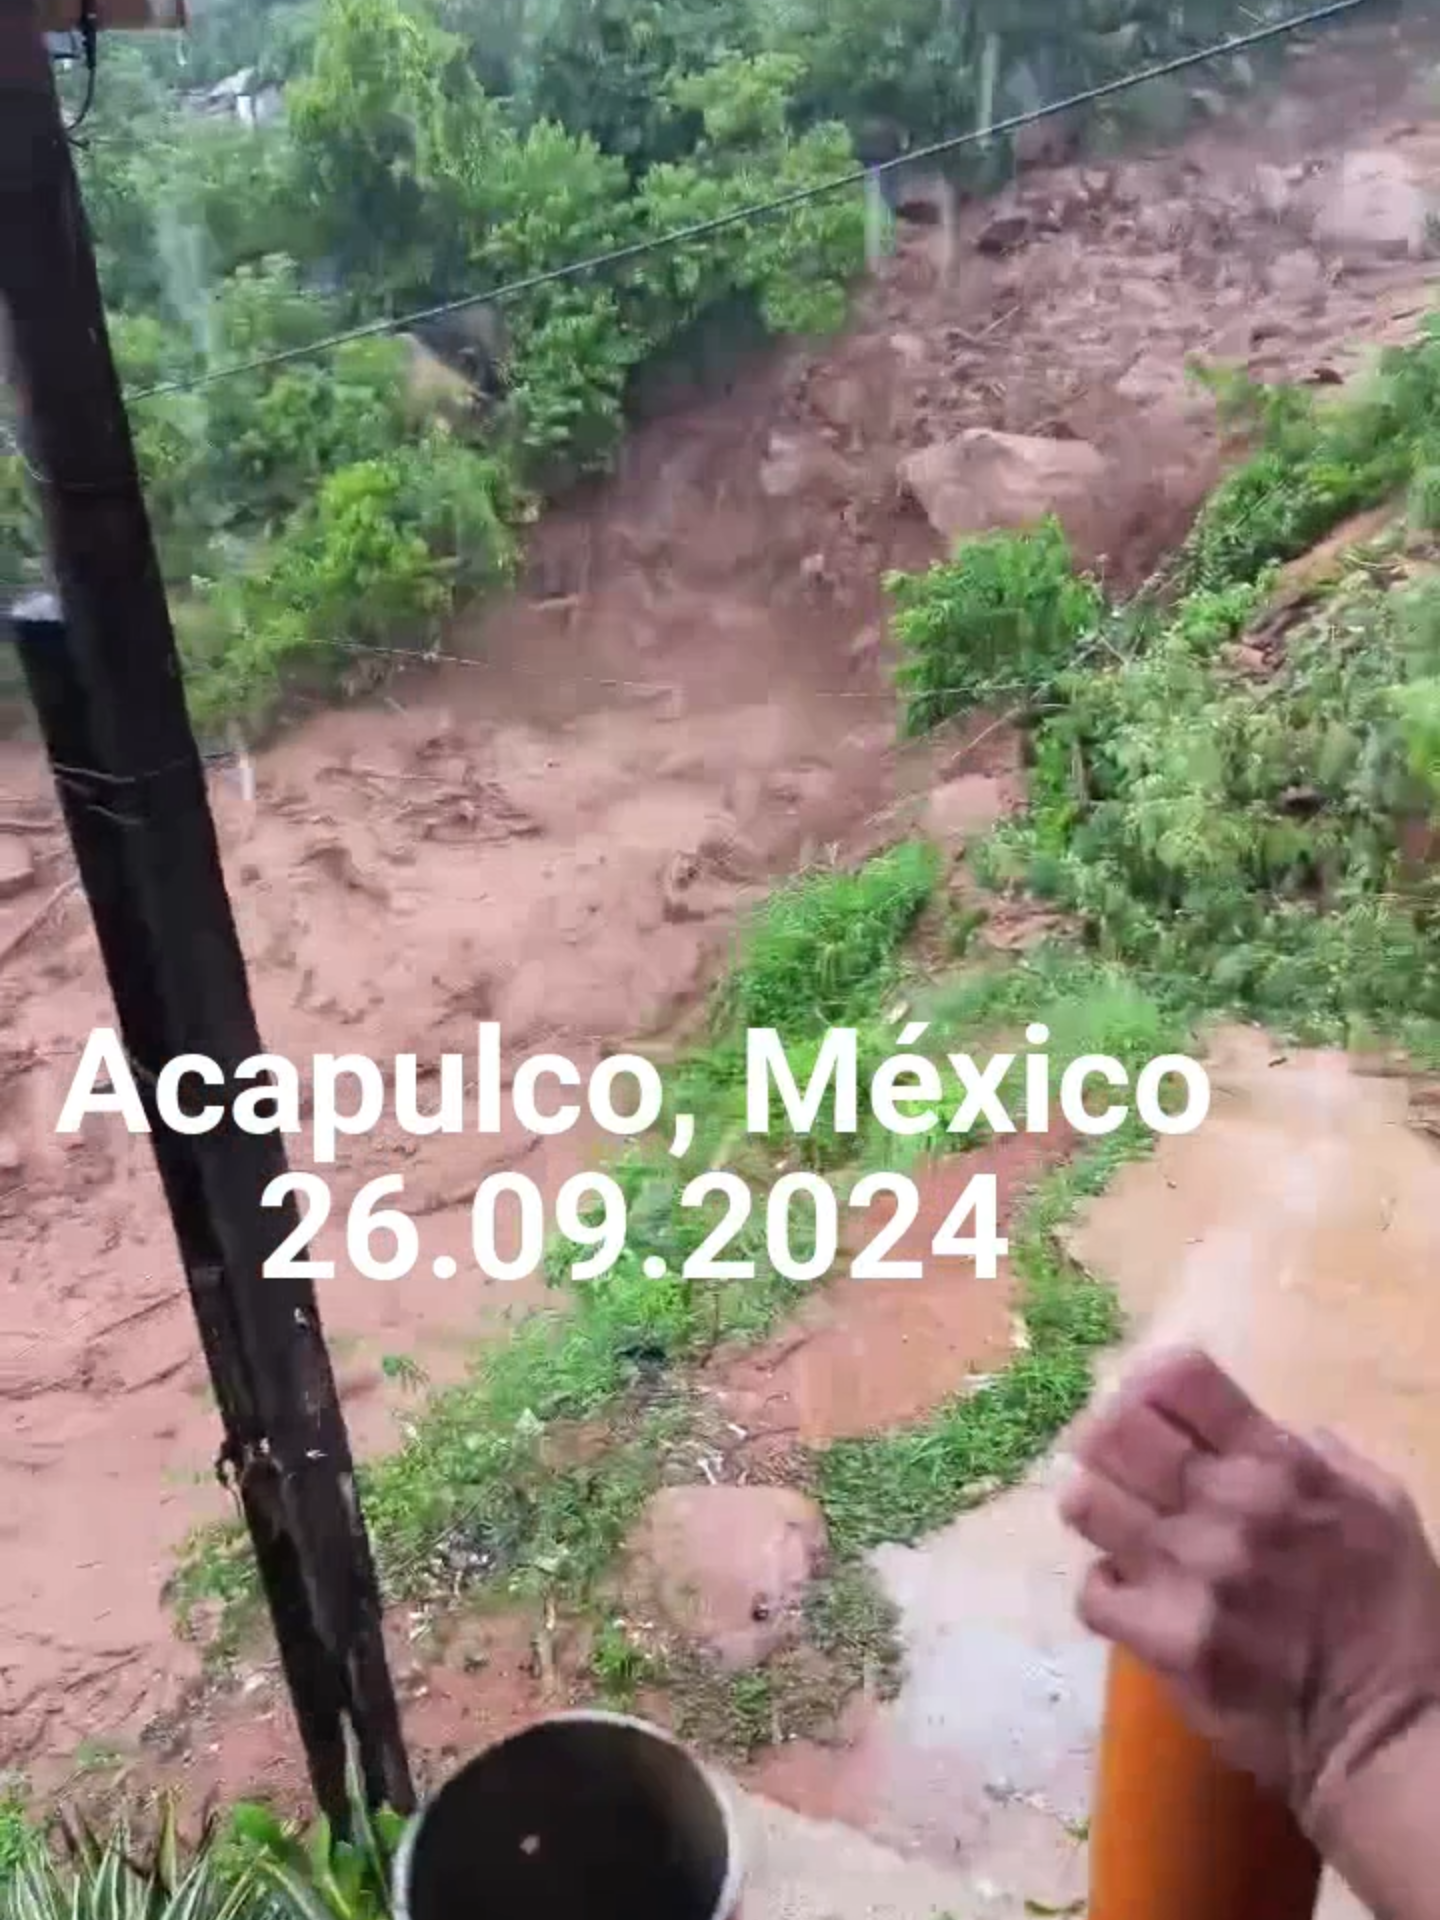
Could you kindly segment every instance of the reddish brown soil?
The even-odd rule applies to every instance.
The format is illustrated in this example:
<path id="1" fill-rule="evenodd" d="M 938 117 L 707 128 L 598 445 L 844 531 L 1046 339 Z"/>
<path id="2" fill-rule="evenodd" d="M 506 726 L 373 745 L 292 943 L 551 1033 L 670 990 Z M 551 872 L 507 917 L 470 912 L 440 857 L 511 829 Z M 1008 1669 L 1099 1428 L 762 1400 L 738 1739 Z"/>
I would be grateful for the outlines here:
<path id="1" fill-rule="evenodd" d="M 1424 64 L 1380 33 L 1363 50 L 1314 53 L 1250 128 L 1217 123 L 1176 154 L 1031 178 L 1019 196 L 1034 229 L 1018 254 L 994 261 L 972 244 L 994 209 L 967 210 L 948 267 L 936 229 L 914 230 L 862 300 L 853 332 L 828 350 L 777 355 L 719 398 L 637 432 L 613 481 L 553 515 L 537 534 L 529 580 L 509 604 L 452 632 L 457 663 L 405 678 L 374 704 L 319 715 L 257 761 L 253 805 L 230 775 L 214 782 L 227 868 L 267 1045 L 296 1059 L 353 1046 L 378 1057 L 470 1046 L 477 1017 L 498 1017 L 514 1051 L 552 1044 L 583 1058 L 671 1021 L 696 997 L 737 914 L 775 876 L 835 847 L 850 852 L 903 829 L 918 807 L 931 761 L 897 756 L 878 620 L 880 571 L 934 554 L 931 531 L 897 496 L 896 461 L 966 425 L 1088 436 L 1115 462 L 1096 551 L 1115 580 L 1140 578 L 1181 529 L 1216 468 L 1214 426 L 1178 381 L 1186 354 L 1202 352 L 1302 376 L 1346 346 L 1406 329 L 1423 304 L 1424 262 L 1326 256 L 1285 276 L 1276 264 L 1307 249 L 1256 197 L 1256 162 L 1292 168 L 1349 140 L 1404 151 L 1426 179 L 1440 179 L 1440 132 L 1404 93 Z M 34 833 L 35 884 L 0 906 L 0 1391 L 11 1412 L 0 1449 L 0 1764 L 63 1760 L 83 1737 L 126 1740 L 178 1708 L 197 1669 L 159 1598 L 176 1548 L 192 1521 L 221 1510 L 207 1467 L 218 1437 L 148 1148 L 101 1121 L 67 1145 L 52 1128 L 82 1037 L 110 1012 L 88 920 L 73 892 L 12 949 L 66 866 L 57 834 Z M 914 1411 L 1006 1350 L 1002 1286 L 960 1309 L 846 1287 L 771 1379 L 797 1432 L 823 1434 Z M 458 1280 L 379 1286 L 346 1274 L 321 1290 L 360 1447 L 385 1445 L 397 1403 L 378 1362 L 402 1350 L 442 1378 L 536 1296 L 530 1286 L 481 1288 L 464 1262 Z M 464 1254 L 466 1201 L 486 1169 L 520 1159 L 546 1187 L 586 1159 L 590 1142 L 407 1141 L 383 1130 L 343 1154 L 335 1212 L 364 1179 L 403 1168 L 427 1250 Z M 438 1746 L 475 1736 L 497 1679 L 488 1668 L 427 1696 Z M 0 815 L 51 807 L 39 754 L 15 743 L 0 751 Z M 774 496 L 760 485 L 777 432 L 798 448 L 802 477 Z M 255 1769 L 277 1751 L 266 1744 L 253 1713 Z"/>
<path id="2" fill-rule="evenodd" d="M 1000 1232 L 1014 1220 L 1019 1198 L 1045 1168 L 1063 1160 L 1071 1144 L 1060 1131 L 1044 1135 L 1016 1135 L 986 1149 L 948 1158 L 915 1174 L 922 1204 L 915 1223 L 896 1244 L 890 1258 L 922 1262 L 925 1274 L 918 1280 L 857 1280 L 844 1275 L 819 1294 L 774 1341 L 728 1364 L 715 1394 L 721 1417 L 746 1431 L 762 1453 L 795 1444 L 815 1445 L 917 1420 L 953 1394 L 967 1378 L 996 1372 L 1007 1363 L 1024 1330 L 1013 1309 L 1009 1260 L 1001 1259 L 996 1279 L 979 1279 L 970 1260 L 931 1254 L 932 1244 L 971 1178 L 995 1175 Z M 868 1231 L 877 1231 L 894 1210 L 877 1202 Z"/>

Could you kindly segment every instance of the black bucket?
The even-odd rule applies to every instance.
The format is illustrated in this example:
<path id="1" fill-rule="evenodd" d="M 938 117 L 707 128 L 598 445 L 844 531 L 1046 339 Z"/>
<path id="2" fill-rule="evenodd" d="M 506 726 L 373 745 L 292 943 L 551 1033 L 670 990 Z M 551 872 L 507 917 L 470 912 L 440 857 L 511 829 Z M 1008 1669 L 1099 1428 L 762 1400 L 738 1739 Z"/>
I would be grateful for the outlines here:
<path id="1" fill-rule="evenodd" d="M 411 1825 L 396 1861 L 396 1920 L 731 1920 L 738 1899 L 740 1865 L 734 1825 L 724 1797 L 705 1769 L 670 1735 L 630 1717 L 584 1711 L 547 1718 L 477 1756 L 451 1778 Z"/>

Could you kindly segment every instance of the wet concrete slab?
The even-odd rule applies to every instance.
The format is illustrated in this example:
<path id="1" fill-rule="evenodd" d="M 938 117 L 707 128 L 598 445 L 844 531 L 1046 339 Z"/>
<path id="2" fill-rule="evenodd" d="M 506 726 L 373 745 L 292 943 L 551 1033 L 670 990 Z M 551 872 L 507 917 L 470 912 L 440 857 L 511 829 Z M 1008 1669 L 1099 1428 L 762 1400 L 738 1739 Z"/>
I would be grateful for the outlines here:
<path id="1" fill-rule="evenodd" d="M 732 1798 L 747 1869 L 737 1920 L 973 1920 L 1023 1920 L 1024 1904 L 1006 1899 L 965 1872 L 906 1856 L 838 1821 L 813 1819 L 737 1789 Z"/>
<path id="2" fill-rule="evenodd" d="M 1257 1031 L 1231 1028 L 1218 1036 L 1207 1061 L 1214 1093 L 1209 1117 L 1195 1135 L 1163 1142 L 1151 1160 L 1131 1164 L 1077 1220 L 1066 1241 L 1075 1258 L 1117 1287 L 1132 1336 L 1122 1356 L 1175 1341 L 1200 1341 L 1274 1414 L 1303 1430 L 1327 1425 L 1404 1477 L 1440 1538 L 1440 1147 L 1409 1123 L 1410 1094 L 1405 1080 L 1381 1076 L 1331 1051 L 1286 1054 Z"/>

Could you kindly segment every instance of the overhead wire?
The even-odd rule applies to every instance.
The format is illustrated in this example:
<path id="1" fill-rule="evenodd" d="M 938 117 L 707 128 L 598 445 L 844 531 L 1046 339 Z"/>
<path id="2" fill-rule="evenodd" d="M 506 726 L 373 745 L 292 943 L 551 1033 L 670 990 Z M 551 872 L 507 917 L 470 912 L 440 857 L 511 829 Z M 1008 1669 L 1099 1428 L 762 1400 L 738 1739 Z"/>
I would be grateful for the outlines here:
<path id="1" fill-rule="evenodd" d="M 1327 0 L 1326 4 L 1132 72 L 1033 109 L 763 201 L 513 280 L 500 286 L 394 316 L 383 316 L 330 334 L 310 343 L 227 363 L 198 373 L 125 392 L 127 405 L 198 391 L 228 380 L 318 357 L 352 342 L 404 332 L 476 307 L 500 305 L 545 287 L 587 276 L 859 187 L 879 177 L 1000 137 L 1201 64 L 1241 53 L 1304 28 L 1354 12 L 1370 0 Z"/>

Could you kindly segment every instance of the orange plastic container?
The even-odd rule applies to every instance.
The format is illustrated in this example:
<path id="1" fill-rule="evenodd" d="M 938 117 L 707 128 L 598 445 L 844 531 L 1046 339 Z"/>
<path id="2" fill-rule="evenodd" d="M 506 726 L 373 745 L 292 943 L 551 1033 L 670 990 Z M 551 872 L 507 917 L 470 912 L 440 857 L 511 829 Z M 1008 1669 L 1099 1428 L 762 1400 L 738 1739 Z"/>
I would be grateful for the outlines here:
<path id="1" fill-rule="evenodd" d="M 1321 1872 L 1320 1858 L 1283 1803 L 1264 1793 L 1249 1776 L 1223 1766 L 1206 1743 L 1187 1728 L 1165 1687 L 1154 1675 L 1118 1649 L 1112 1654 L 1090 1839 L 1090 1896 L 1087 1920 L 1314 1920 Z"/>

